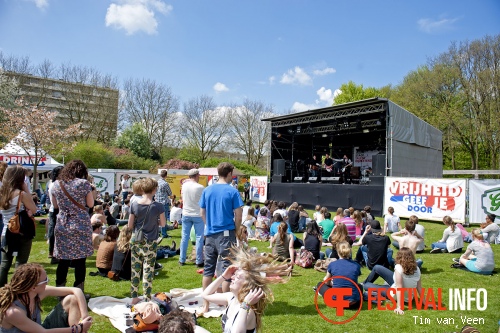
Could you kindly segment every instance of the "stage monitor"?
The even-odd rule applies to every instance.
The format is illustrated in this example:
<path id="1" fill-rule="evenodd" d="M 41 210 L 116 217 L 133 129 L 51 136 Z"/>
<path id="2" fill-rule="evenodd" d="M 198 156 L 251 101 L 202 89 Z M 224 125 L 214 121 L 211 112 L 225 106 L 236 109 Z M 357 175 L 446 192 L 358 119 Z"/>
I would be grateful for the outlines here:
<path id="1" fill-rule="evenodd" d="M 295 183 L 299 183 L 303 182 L 303 177 L 297 176 L 293 178 L 294 182 Z"/>
<path id="2" fill-rule="evenodd" d="M 322 182 L 327 183 L 338 183 L 340 178 L 341 177 L 322 177 Z"/>
<path id="3" fill-rule="evenodd" d="M 316 183 L 317 181 L 317 177 L 309 177 L 308 182 L 311 183 Z"/>

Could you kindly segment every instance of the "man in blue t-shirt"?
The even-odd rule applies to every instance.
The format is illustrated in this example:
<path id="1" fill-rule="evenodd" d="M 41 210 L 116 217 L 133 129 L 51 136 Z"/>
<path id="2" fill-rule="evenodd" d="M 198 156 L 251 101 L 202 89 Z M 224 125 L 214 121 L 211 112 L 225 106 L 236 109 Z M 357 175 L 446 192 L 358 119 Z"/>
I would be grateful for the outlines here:
<path id="1" fill-rule="evenodd" d="M 205 223 L 205 237 L 204 255 L 205 265 L 203 275 L 203 290 L 211 284 L 216 268 L 218 258 L 220 257 L 223 265 L 222 270 L 223 273 L 230 264 L 230 260 L 226 259 L 230 256 L 230 250 L 231 246 L 236 245 L 236 231 L 240 228 L 242 217 L 242 210 L 243 202 L 237 189 L 230 186 L 232 179 L 234 167 L 231 163 L 223 162 L 217 166 L 219 178 L 217 182 L 209 186 L 203 190 L 199 203 L 201 209 L 200 211 L 202 218 Z M 229 287 L 231 280 L 222 282 L 223 292 L 229 292 Z M 208 302 L 204 301 L 204 306 L 202 313 L 208 311 Z"/>

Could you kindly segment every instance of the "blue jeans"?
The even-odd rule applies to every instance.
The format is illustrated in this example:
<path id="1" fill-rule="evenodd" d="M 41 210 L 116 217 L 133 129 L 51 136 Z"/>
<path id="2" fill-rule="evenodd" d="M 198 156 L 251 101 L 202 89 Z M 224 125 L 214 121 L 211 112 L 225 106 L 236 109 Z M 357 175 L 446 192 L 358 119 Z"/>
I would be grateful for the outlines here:
<path id="1" fill-rule="evenodd" d="M 127 197 L 129 193 L 128 191 L 122 191 L 122 198 L 124 203 L 125 199 L 127 199 Z"/>
<path id="2" fill-rule="evenodd" d="M 168 222 L 169 219 L 169 214 L 170 210 L 169 208 L 169 204 L 167 203 L 168 204 L 164 204 L 165 212 L 165 217 Z M 167 227 L 166 226 L 164 227 L 160 227 L 161 236 L 165 238 L 168 237 L 167 231 Z"/>
<path id="3" fill-rule="evenodd" d="M 375 265 L 363 284 L 363 289 L 367 292 L 369 288 L 382 289 L 387 289 L 391 287 L 394 283 L 393 276 L 394 272 L 383 266 L 379 265 Z M 379 285 L 374 283 L 379 276 L 389 285 Z M 382 291 L 382 294 L 385 298 L 386 293 Z"/>
<path id="4" fill-rule="evenodd" d="M 192 227 L 194 227 L 196 236 L 196 264 L 200 264 L 203 263 L 203 240 L 204 230 L 205 226 L 201 217 L 183 216 L 182 219 L 182 234 L 180 250 L 180 257 L 179 262 L 183 263 L 186 261 L 188 245 L 190 238 L 190 234 Z"/>
<path id="5" fill-rule="evenodd" d="M 446 242 L 434 242 L 436 243 L 432 243 L 431 246 L 432 249 L 436 248 L 443 249 L 447 249 Z"/>
<path id="6" fill-rule="evenodd" d="M 299 222 L 299 232 L 305 230 L 306 226 L 306 217 L 300 217 Z"/>

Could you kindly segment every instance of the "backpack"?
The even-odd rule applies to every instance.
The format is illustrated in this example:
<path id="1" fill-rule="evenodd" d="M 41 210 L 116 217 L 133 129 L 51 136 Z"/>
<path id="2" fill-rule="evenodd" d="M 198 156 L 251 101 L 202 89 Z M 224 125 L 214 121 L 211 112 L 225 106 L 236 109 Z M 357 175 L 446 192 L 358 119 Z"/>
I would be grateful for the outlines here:
<path id="1" fill-rule="evenodd" d="M 304 268 L 309 268 L 313 266 L 313 262 L 314 258 L 313 254 L 309 251 L 305 249 L 301 249 L 299 253 L 298 253 L 296 257 L 295 264 Z"/>
<path id="2" fill-rule="evenodd" d="M 160 311 L 162 315 L 165 315 L 176 309 L 178 309 L 178 304 L 169 297 L 166 293 L 162 292 L 158 293 L 157 293 L 152 296 L 152 301 L 158 304 Z"/>

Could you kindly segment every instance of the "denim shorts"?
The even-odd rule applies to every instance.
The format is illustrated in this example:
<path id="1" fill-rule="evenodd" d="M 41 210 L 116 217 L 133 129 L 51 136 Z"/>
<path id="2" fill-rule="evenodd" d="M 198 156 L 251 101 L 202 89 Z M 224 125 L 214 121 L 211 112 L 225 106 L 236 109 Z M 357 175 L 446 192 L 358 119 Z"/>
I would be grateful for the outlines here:
<path id="1" fill-rule="evenodd" d="M 204 256 L 205 262 L 204 271 L 203 275 L 213 277 L 215 273 L 218 259 L 220 257 L 223 264 L 222 273 L 231 263 L 230 258 L 230 250 L 233 245 L 236 245 L 236 239 L 235 230 L 230 230 L 206 236 L 204 250 Z M 228 232 L 228 236 L 224 236 L 224 232 Z"/>
<path id="2" fill-rule="evenodd" d="M 42 325 L 45 329 L 58 328 L 62 328 L 69 327 L 68 318 L 68 313 L 65 312 L 62 305 L 62 302 L 59 302 L 47 316 L 44 321 Z"/>

